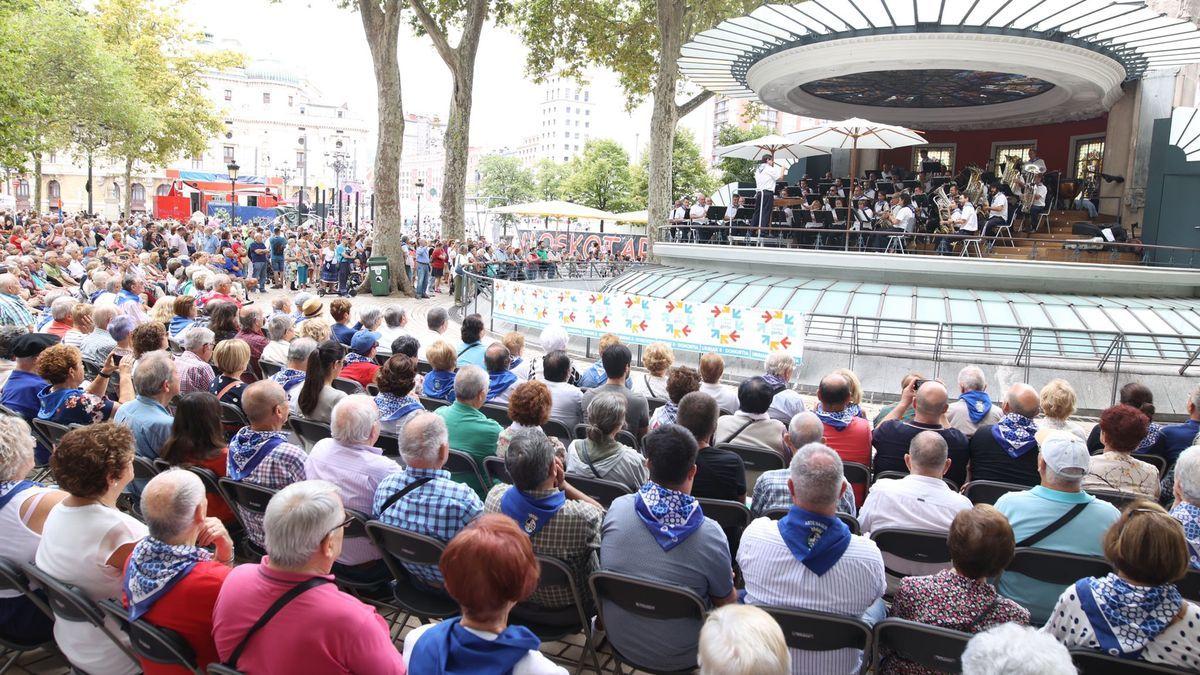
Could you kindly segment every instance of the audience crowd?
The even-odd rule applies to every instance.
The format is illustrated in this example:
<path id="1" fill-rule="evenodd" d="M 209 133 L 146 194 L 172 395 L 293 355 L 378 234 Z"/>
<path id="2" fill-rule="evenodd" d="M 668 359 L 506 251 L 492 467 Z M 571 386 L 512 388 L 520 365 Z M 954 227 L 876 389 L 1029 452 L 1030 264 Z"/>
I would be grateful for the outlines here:
<path id="1" fill-rule="evenodd" d="M 418 331 L 401 306 L 364 309 L 299 293 L 262 308 L 245 300 L 253 282 L 202 252 L 162 268 L 114 229 L 99 254 L 80 231 L 52 227 L 39 254 L 11 241 L 18 263 L 0 278 L 0 552 L 19 567 L 71 585 L 92 601 L 120 600 L 130 620 L 174 631 L 190 648 L 200 669 L 219 662 L 248 673 L 323 672 L 393 673 L 566 672 L 543 653 L 531 625 L 581 623 L 590 648 L 605 642 L 627 663 L 666 672 L 697 667 L 704 673 L 851 673 L 872 655 L 851 647 L 826 650 L 793 647 L 771 613 L 783 609 L 823 612 L 874 624 L 891 617 L 976 635 L 963 654 L 964 672 L 1060 672 L 1066 646 L 1191 670 L 1200 666 L 1200 608 L 1181 594 L 1200 569 L 1200 388 L 1191 395 L 1184 424 L 1157 423 L 1150 390 L 1130 382 L 1089 435 L 1073 418 L 1077 399 L 1068 381 L 1012 385 L 995 401 L 980 367 L 963 368 L 956 389 L 914 373 L 904 379 L 899 402 L 868 420 L 857 375 L 845 369 L 821 377 L 811 407 L 792 385 L 796 364 L 787 353 L 771 353 L 758 375 L 725 385 L 723 357 L 705 353 L 696 369 L 678 364 L 667 344 L 648 345 L 638 363 L 616 336 L 604 336 L 595 364 L 574 360 L 560 325 L 541 331 L 542 355 L 528 354 L 521 333 L 490 337 L 479 315 L 465 316 L 457 335 L 438 308 Z M 87 673 L 181 672 L 143 657 L 135 663 L 122 621 L 50 620 L 34 602 L 51 590 L 0 591 L 0 637 L 33 645 L 52 639 L 72 666 Z M 627 600 L 632 589 L 675 589 L 699 608 L 691 618 L 663 619 Z M 417 597 L 449 619 L 420 626 L 394 647 L 387 606 Z M 1017 562 L 1030 551 L 1086 556 L 1085 573 L 1067 583 Z M 878 673 L 928 673 L 903 648 L 881 650 Z M 903 534 L 914 531 L 946 550 L 944 556 L 904 556 Z M 404 558 L 384 543 L 398 537 L 434 554 Z M 1029 650 L 1040 671 L 1002 669 Z M 252 256 L 265 242 L 260 231 L 244 247 Z"/>

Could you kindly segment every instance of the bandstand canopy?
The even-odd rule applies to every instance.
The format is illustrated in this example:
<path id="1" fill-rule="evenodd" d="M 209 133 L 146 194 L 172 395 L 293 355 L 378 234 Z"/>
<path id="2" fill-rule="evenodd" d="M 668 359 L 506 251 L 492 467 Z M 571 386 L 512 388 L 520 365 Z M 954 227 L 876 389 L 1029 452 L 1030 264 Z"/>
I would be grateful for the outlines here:
<path id="1" fill-rule="evenodd" d="M 1159 13 L 1140 0 L 807 0 L 793 4 L 764 4 L 746 16 L 730 19 L 700 34 L 682 48 L 681 71 L 694 82 L 723 96 L 759 99 L 776 110 L 825 119 L 857 117 L 922 129 L 955 129 L 1028 125 L 1094 117 L 1107 111 L 1122 94 L 1121 83 L 1140 78 L 1149 70 L 1173 68 L 1200 61 L 1200 30 L 1193 22 Z"/>
<path id="2" fill-rule="evenodd" d="M 616 214 L 609 212 L 565 201 L 553 200 L 511 205 L 491 209 L 491 213 L 525 216 L 607 220 L 617 220 Z"/>

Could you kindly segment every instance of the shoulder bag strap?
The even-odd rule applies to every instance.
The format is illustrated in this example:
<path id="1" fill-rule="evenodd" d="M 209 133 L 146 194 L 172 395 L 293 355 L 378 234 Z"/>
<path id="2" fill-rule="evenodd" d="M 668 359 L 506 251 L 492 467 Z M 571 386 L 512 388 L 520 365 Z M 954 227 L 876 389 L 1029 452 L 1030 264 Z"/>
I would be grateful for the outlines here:
<path id="1" fill-rule="evenodd" d="M 747 428 L 754 423 L 761 420 L 749 420 L 739 428 L 731 435 L 722 441 L 722 443 L 730 443 Z"/>
<path id="2" fill-rule="evenodd" d="M 239 384 L 241 380 L 234 380 L 219 391 L 216 396 L 219 401 L 233 388 Z"/>
<path id="3" fill-rule="evenodd" d="M 434 479 L 430 477 L 422 477 L 407 485 L 406 487 L 395 493 L 384 502 L 379 511 L 380 515 L 384 514 L 389 508 L 405 496 L 419 488 Z"/>
<path id="4" fill-rule="evenodd" d="M 321 577 L 314 577 L 306 581 L 293 586 L 273 603 L 270 607 L 249 630 L 232 653 L 230 658 L 223 664 L 236 670 L 238 661 L 252 636 L 265 626 L 277 613 L 298 596 L 311 589 L 324 584 L 331 583 L 328 579 Z"/>
<path id="5" fill-rule="evenodd" d="M 595 478 L 600 479 L 601 477 L 590 458 L 590 451 L 586 451 L 590 444 L 590 439 L 582 439 L 581 450 L 585 452 L 580 452 L 580 457 L 588 466 Z"/>
<path id="6" fill-rule="evenodd" d="M 1026 538 L 1016 543 L 1016 547 L 1029 547 L 1034 545 L 1063 527 L 1071 521 L 1088 506 L 1088 503 L 1081 503 L 1074 506 L 1059 518 L 1041 530 Z"/>

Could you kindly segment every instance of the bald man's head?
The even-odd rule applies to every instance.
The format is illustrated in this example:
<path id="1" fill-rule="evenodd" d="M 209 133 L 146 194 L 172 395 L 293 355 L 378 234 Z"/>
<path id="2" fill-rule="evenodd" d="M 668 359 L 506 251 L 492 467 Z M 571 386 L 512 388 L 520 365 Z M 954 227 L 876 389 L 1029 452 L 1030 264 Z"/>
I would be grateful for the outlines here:
<path id="1" fill-rule="evenodd" d="M 850 383 L 844 376 L 835 372 L 827 375 L 820 381 L 817 394 L 823 409 L 827 411 L 840 411 L 849 403 L 852 395 Z"/>
<path id="2" fill-rule="evenodd" d="M 1038 391 L 1028 384 L 1018 383 L 1011 386 L 1007 393 L 1004 408 L 1006 413 L 1015 413 L 1032 419 L 1038 415 L 1040 407 L 1040 400 Z"/>
<path id="3" fill-rule="evenodd" d="M 199 523 L 204 514 L 197 511 L 205 497 L 205 489 L 199 478 L 190 471 L 174 468 L 154 476 L 146 485 L 142 492 L 140 506 L 151 536 L 166 543 L 175 543 L 190 532 L 192 527 Z"/>
<path id="4" fill-rule="evenodd" d="M 288 395 L 281 385 L 272 380 L 261 380 L 246 387 L 242 397 L 242 407 L 251 423 L 257 423 L 269 420 L 278 406 L 286 406 L 288 402 Z"/>
<path id="5" fill-rule="evenodd" d="M 933 380 L 927 380 L 915 391 L 914 404 L 916 415 L 926 418 L 939 418 L 947 409 L 948 393 L 945 386 L 940 382 Z"/>

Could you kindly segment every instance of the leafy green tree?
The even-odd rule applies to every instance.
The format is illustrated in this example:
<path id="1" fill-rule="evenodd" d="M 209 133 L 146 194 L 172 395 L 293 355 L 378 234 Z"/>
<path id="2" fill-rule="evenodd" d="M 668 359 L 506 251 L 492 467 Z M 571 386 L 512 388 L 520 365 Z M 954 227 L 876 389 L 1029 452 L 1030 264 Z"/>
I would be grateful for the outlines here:
<path id="1" fill-rule="evenodd" d="M 109 52 L 131 68 L 132 80 L 125 95 L 137 102 L 137 112 L 121 119 L 107 154 L 124 162 L 124 211 L 128 213 L 131 203 L 131 183 L 135 163 L 162 166 L 181 156 L 191 156 L 201 153 L 222 128 L 221 119 L 205 94 L 203 75 L 206 71 L 222 70 L 242 65 L 243 55 L 228 51 L 208 51 L 201 48 L 203 34 L 185 27 L 173 6 L 149 0 L 102 0 L 97 3 L 95 24 Z"/>
<path id="2" fill-rule="evenodd" d="M 713 95 L 708 90 L 687 97 L 681 87 L 679 65 L 682 47 L 688 38 L 730 17 L 747 13 L 760 3 L 751 0 L 559 0 L 520 0 L 514 9 L 515 22 L 529 51 L 526 68 L 539 79 L 556 73 L 578 77 L 590 63 L 614 70 L 632 105 L 650 95 L 652 107 L 647 184 L 650 226 L 646 229 L 652 244 L 657 233 L 655 224 L 665 222 L 669 214 L 674 140 L 677 122 Z"/>
<path id="3" fill-rule="evenodd" d="M 706 164 L 701 156 L 700 148 L 691 132 L 685 129 L 678 132 L 674 138 L 672 157 L 672 171 L 670 183 L 670 202 L 683 197 L 690 197 L 698 192 L 708 194 L 715 186 L 715 182 L 708 172 Z M 636 194 L 646 194 L 637 190 L 646 190 L 649 177 L 650 157 L 644 157 L 634 176 L 634 186 Z"/>
<path id="4" fill-rule="evenodd" d="M 563 195 L 570 201 L 594 208 L 615 212 L 628 211 L 633 203 L 629 156 L 620 144 L 610 139 L 592 139 L 586 143 L 582 152 L 569 162 L 569 174 L 562 184 Z"/>
<path id="5" fill-rule="evenodd" d="M 539 199 L 545 201 L 560 200 L 564 198 L 562 186 L 570 172 L 569 167 L 566 163 L 556 162 L 549 158 L 542 158 L 535 169 L 534 177 L 535 181 L 535 196 Z"/>
<path id="6" fill-rule="evenodd" d="M 519 158 L 496 155 L 489 155 L 480 159 L 478 170 L 480 177 L 477 190 L 480 196 L 490 198 L 489 206 L 503 206 L 527 202 L 533 199 L 536 193 L 536 188 L 532 172 L 524 168 Z"/>
<path id="7" fill-rule="evenodd" d="M 728 158 L 720 158 L 715 167 L 720 173 L 719 184 L 725 185 L 731 182 L 752 182 L 755 162 L 751 160 Z M 717 147 L 726 146 L 765 136 L 776 132 L 765 125 L 757 124 L 747 129 L 726 124 L 718 128 Z"/>

